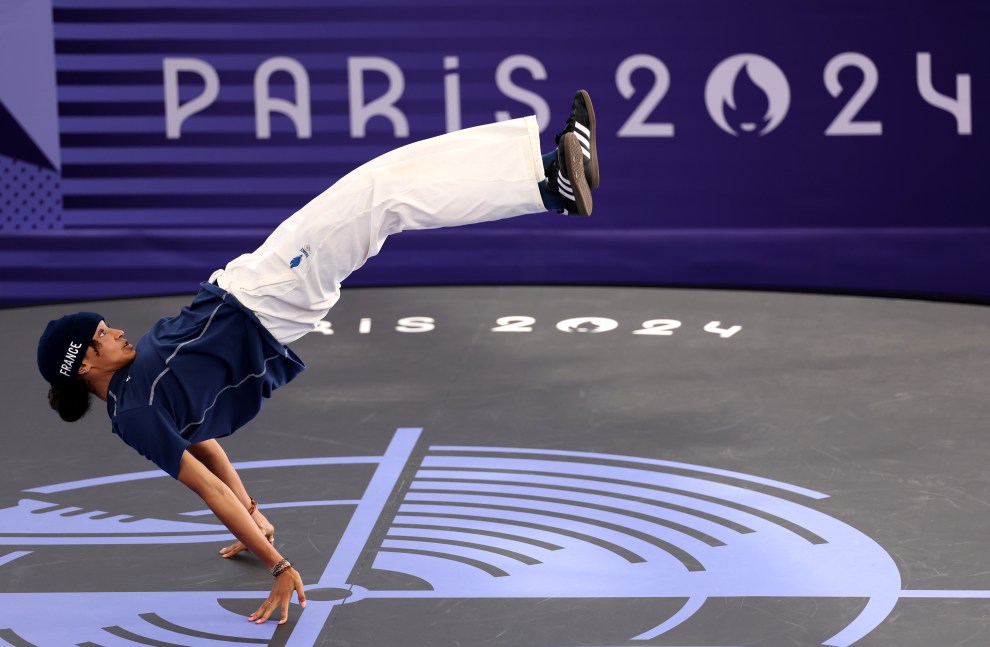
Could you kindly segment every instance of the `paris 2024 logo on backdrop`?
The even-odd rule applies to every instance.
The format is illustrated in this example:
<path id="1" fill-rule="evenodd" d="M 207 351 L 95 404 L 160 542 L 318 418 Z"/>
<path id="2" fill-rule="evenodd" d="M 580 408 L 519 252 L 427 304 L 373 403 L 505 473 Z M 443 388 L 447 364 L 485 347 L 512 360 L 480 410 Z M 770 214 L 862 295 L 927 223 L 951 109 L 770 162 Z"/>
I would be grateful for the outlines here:
<path id="1" fill-rule="evenodd" d="M 786 116 L 790 106 L 790 89 L 786 76 L 774 62 L 760 55 L 747 53 L 733 56 L 724 60 L 713 69 L 706 84 L 705 93 L 706 106 L 713 121 L 724 131 L 733 135 L 747 134 L 764 135 L 777 128 Z"/>

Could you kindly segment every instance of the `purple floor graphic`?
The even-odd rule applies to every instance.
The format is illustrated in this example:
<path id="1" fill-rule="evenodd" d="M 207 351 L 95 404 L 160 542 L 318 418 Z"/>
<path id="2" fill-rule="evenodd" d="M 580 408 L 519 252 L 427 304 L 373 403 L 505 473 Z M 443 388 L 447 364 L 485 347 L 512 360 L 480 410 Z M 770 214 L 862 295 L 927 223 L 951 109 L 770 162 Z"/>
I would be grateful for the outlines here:
<path id="1" fill-rule="evenodd" d="M 814 295 L 622 288 L 489 288 L 350 289 L 319 329 L 292 346 L 309 368 L 288 388 L 279 390 L 249 427 L 222 441 L 247 488 L 275 527 L 275 545 L 298 569 L 306 586 L 307 608 L 292 604 L 285 625 L 248 623 L 273 583 L 259 559 L 246 552 L 226 561 L 217 554 L 232 539 L 200 499 L 114 438 L 100 412 L 64 425 L 46 408 L 40 378 L 6 375 L 0 482 L 0 647 L 228 646 L 523 647 L 968 647 L 990 642 L 990 567 L 986 553 L 989 434 L 985 379 L 985 341 L 990 309 L 959 304 Z M 116 321 L 132 336 L 188 301 L 178 297 L 84 304 Z M 3 329 L 27 332 L 65 309 L 49 306 L 0 311 Z M 0 347 L 13 365 L 34 367 L 34 349 L 13 334 Z"/>
<path id="2" fill-rule="evenodd" d="M 326 631 L 336 607 L 372 599 L 684 598 L 681 608 L 648 630 L 627 636 L 628 645 L 657 638 L 689 619 L 712 597 L 848 597 L 868 600 L 858 617 L 823 644 L 838 647 L 853 645 L 882 623 L 902 597 L 990 599 L 990 591 L 903 591 L 898 567 L 883 547 L 858 530 L 815 509 L 815 503 L 829 495 L 753 475 L 643 457 L 571 451 L 500 447 L 430 446 L 418 465 L 409 465 L 417 443 L 424 441 L 421 428 L 400 428 L 382 456 L 317 457 L 237 464 L 239 470 L 325 466 L 353 463 L 376 466 L 361 499 L 272 502 L 267 508 L 346 506 L 354 511 L 319 580 L 307 582 L 308 607 L 299 614 L 285 645 L 311 645 Z M 255 626 L 222 605 L 226 600 L 263 600 L 268 591 L 56 591 L 0 594 L 0 640 L 9 645 L 64 645 L 184 644 L 193 637 L 196 645 L 269 644 L 276 625 Z M 202 510 L 187 512 L 188 521 L 141 518 L 59 505 L 58 493 L 158 478 L 160 473 L 146 471 L 28 489 L 18 506 L 0 510 L 0 544 L 25 548 L 0 556 L 0 569 L 35 552 L 91 544 L 214 543 L 231 538 L 221 525 L 194 520 L 210 513 Z M 424 583 L 419 590 L 369 590 L 348 580 L 367 549 L 374 549 L 373 568 L 406 574 Z M 403 474 L 414 475 L 390 519 L 384 515 Z M 387 529 L 378 546 L 370 545 L 379 526 Z"/>

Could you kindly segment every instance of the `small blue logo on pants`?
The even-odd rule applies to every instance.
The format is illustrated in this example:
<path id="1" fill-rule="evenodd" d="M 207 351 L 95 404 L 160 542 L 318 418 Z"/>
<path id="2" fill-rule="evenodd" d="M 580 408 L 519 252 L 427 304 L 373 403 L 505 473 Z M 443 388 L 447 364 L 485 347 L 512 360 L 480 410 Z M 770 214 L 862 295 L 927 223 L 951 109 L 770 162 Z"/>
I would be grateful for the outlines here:
<path id="1" fill-rule="evenodd" d="M 304 257 L 308 258 L 312 249 L 307 245 L 299 250 L 301 253 L 300 255 L 295 257 L 291 260 L 289 265 L 290 269 L 294 269 L 300 265 Z"/>

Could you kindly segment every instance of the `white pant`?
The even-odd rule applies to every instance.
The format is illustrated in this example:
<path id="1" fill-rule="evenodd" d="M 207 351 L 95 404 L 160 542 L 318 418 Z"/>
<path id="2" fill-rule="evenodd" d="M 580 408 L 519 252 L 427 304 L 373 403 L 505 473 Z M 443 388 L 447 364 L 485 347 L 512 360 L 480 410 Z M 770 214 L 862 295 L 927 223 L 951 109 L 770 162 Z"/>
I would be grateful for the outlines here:
<path id="1" fill-rule="evenodd" d="M 283 222 L 256 251 L 236 258 L 210 277 L 256 314 L 264 326 L 282 343 L 291 343 L 314 329 L 339 298 L 340 282 L 381 250 L 387 236 L 408 229 L 428 229 L 483 222 L 545 211 L 537 184 L 544 179 L 537 122 L 534 116 L 461 130 L 404 146 L 356 168 Z"/>

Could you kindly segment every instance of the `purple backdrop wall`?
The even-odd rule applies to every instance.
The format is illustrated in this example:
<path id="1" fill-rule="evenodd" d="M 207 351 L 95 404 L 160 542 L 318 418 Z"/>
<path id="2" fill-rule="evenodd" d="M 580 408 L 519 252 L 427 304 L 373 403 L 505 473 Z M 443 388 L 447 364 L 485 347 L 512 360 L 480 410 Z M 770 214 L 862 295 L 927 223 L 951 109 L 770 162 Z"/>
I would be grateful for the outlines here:
<path id="1" fill-rule="evenodd" d="M 591 220 L 539 216 L 461 229 L 401 234 L 349 281 L 351 285 L 422 283 L 602 283 L 797 288 L 990 298 L 990 231 L 987 215 L 990 150 L 984 122 L 990 106 L 990 12 L 984 2 L 715 0 L 520 2 L 429 1 L 415 6 L 398 0 L 343 3 L 326 0 L 53 0 L 5 0 L 0 21 L 0 304 L 191 292 L 214 269 L 258 244 L 272 227 L 351 168 L 405 142 L 501 118 L 537 113 L 549 147 L 577 87 L 590 89 L 599 115 L 602 181 Z M 388 104 L 378 117 L 371 103 L 384 95 Z"/>

